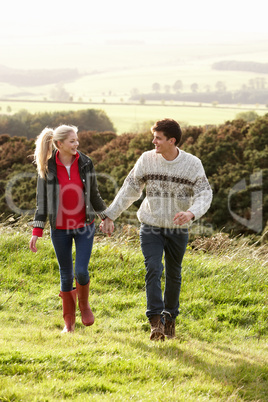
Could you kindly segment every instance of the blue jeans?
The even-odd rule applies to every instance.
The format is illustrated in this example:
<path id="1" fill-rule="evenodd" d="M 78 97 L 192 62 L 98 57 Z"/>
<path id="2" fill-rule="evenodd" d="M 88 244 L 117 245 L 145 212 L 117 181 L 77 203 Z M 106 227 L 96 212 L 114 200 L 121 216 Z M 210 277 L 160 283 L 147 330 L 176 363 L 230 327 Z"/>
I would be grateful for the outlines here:
<path id="1" fill-rule="evenodd" d="M 76 249 L 75 266 L 75 278 L 80 285 L 86 285 L 89 281 L 89 277 L 88 266 L 92 250 L 95 230 L 95 226 L 94 223 L 78 229 L 69 230 L 55 229 L 56 230 L 51 229 L 51 237 L 59 266 L 61 282 L 61 291 L 66 292 L 73 290 L 73 285 L 74 275 L 73 268 L 72 245 L 74 240 Z"/>
<path id="2" fill-rule="evenodd" d="M 141 248 L 144 256 L 146 271 L 145 281 L 146 285 L 147 306 L 146 315 L 149 319 L 154 315 L 165 315 L 167 318 L 174 319 L 179 315 L 179 300 L 181 285 L 181 265 L 188 241 L 188 229 L 169 229 L 151 226 L 142 223 L 140 231 Z M 163 253 L 165 261 L 165 283 L 164 298 L 162 297 L 161 280 L 164 267 L 162 261 Z"/>

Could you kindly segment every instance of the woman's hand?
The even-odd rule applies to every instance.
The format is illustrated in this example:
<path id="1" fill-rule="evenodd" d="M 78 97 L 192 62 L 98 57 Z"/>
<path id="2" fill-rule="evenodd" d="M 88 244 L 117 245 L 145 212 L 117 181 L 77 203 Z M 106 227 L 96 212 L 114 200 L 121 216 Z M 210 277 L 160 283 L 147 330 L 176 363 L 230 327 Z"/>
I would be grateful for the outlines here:
<path id="1" fill-rule="evenodd" d="M 38 236 L 34 235 L 33 237 L 32 235 L 29 245 L 29 247 L 32 252 L 37 252 L 36 241 L 37 243 Z"/>

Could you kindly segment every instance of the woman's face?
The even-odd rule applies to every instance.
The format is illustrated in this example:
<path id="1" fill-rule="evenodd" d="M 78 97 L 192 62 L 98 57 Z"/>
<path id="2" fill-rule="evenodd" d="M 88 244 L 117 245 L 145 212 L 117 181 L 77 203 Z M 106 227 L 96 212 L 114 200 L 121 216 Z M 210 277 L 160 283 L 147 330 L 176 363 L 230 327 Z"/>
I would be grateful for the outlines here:
<path id="1" fill-rule="evenodd" d="M 58 142 L 59 148 L 60 153 L 66 155 L 76 155 L 77 150 L 79 143 L 77 133 L 73 132 L 70 132 L 70 133 L 64 141 L 60 141 Z"/>

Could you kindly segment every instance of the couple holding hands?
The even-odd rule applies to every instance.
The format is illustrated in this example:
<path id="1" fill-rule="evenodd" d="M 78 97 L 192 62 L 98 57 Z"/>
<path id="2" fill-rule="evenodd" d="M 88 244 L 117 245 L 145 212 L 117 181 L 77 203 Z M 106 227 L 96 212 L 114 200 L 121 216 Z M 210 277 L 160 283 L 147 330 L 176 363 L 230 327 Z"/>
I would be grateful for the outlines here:
<path id="1" fill-rule="evenodd" d="M 38 172 L 36 212 L 32 223 L 33 229 L 29 247 L 34 252 L 38 251 L 36 245 L 38 237 L 42 237 L 43 229 L 49 217 L 51 238 L 59 265 L 61 284 L 60 296 L 63 304 L 63 315 L 65 326 L 62 332 L 73 332 L 75 327 L 75 318 L 77 298 L 83 324 L 90 327 L 94 322 L 94 316 L 89 304 L 89 290 L 90 280 L 88 267 L 92 250 L 95 228 L 94 221 L 96 213 L 102 220 L 99 228 L 110 236 L 114 229 L 114 222 L 130 205 L 141 197 L 144 187 L 146 195 L 137 213 L 140 224 L 140 242 L 145 264 L 145 276 L 147 307 L 146 314 L 151 326 L 150 340 L 162 340 L 175 337 L 175 320 L 179 313 L 179 300 L 181 285 L 181 266 L 188 240 L 188 229 L 193 221 L 199 219 L 209 209 L 212 199 L 212 191 L 200 159 L 178 148 L 182 135 L 180 125 L 174 119 L 164 119 L 156 122 L 151 129 L 155 149 L 143 153 L 129 173 L 111 205 L 107 208 L 99 193 L 94 167 L 90 158 L 77 150 L 79 144 L 77 126 L 61 125 L 55 129 L 45 128 L 37 138 L 34 157 Z M 76 249 L 75 268 L 73 270 L 72 246 L 74 240 Z M 163 295 L 161 288 L 161 277 L 165 268 L 165 287 Z M 163 254 L 165 266 L 162 262 Z"/>

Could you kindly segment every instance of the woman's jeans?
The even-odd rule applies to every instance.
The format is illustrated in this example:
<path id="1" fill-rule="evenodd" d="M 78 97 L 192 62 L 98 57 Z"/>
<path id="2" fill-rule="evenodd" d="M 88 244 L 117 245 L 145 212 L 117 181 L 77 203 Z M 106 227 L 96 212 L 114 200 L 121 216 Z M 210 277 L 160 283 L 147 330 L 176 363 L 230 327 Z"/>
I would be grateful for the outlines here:
<path id="1" fill-rule="evenodd" d="M 59 265 L 61 284 L 61 291 L 66 292 L 73 290 L 73 285 L 74 275 L 73 268 L 72 245 L 74 240 L 76 249 L 75 266 L 75 275 L 77 282 L 81 285 L 86 285 L 89 281 L 89 277 L 88 266 L 92 250 L 95 230 L 95 226 L 94 223 L 78 229 L 69 230 L 55 229 L 56 230 L 51 229 L 51 238 Z"/>
<path id="2" fill-rule="evenodd" d="M 145 279 L 146 287 L 147 307 L 146 314 L 149 319 L 154 315 L 160 315 L 164 314 L 168 319 L 175 319 L 179 313 L 179 300 L 181 284 L 181 265 L 188 241 L 188 229 L 169 229 L 151 226 L 142 223 L 140 231 L 141 248 L 145 259 L 146 274 Z M 165 261 L 165 281 L 164 300 L 162 296 L 161 283 L 162 272 L 164 268 L 162 262 L 163 252 Z"/>

